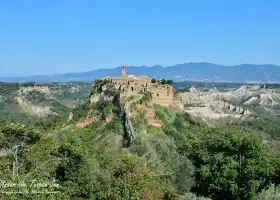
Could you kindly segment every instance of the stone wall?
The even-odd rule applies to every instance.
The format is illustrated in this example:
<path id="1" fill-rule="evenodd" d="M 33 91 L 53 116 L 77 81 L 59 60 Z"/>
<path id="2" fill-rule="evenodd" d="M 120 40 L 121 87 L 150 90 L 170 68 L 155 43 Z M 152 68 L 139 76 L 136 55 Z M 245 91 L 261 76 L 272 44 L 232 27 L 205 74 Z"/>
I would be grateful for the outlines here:
<path id="1" fill-rule="evenodd" d="M 120 91 L 122 96 L 130 96 L 135 95 L 142 92 L 147 92 L 151 86 L 151 79 L 145 76 L 129 76 L 125 77 L 115 77 L 103 78 L 109 80 L 115 87 L 116 89 Z"/>
<path id="2" fill-rule="evenodd" d="M 121 69 L 121 76 L 119 77 L 106 77 L 101 79 L 103 80 L 107 80 L 112 84 L 114 85 L 116 89 L 121 92 L 120 93 L 121 97 L 127 97 L 139 94 L 140 93 L 151 92 L 152 94 L 153 99 L 153 103 L 159 104 L 165 106 L 169 106 L 174 105 L 174 88 L 171 86 L 167 84 L 163 85 L 159 83 L 151 83 L 152 79 L 146 76 L 142 76 L 126 75 L 126 70 L 124 66 L 122 66 Z"/>
<path id="3" fill-rule="evenodd" d="M 162 85 L 158 83 L 151 83 L 151 78 L 144 76 L 127 76 L 125 77 L 109 77 L 103 78 L 103 80 L 107 80 L 112 84 L 114 85 L 117 90 L 121 92 L 121 97 L 126 97 L 136 95 L 140 93 L 149 92 L 153 93 L 152 94 L 153 99 L 153 103 L 159 104 L 163 106 L 170 106 L 174 104 L 174 88 L 168 84 Z"/>
<path id="4" fill-rule="evenodd" d="M 162 85 L 156 84 L 152 87 L 151 86 L 150 91 L 152 94 L 153 98 L 153 102 L 157 104 L 159 104 L 163 106 L 169 106 L 173 104 L 174 100 L 174 90 L 172 86 L 168 85 Z"/>

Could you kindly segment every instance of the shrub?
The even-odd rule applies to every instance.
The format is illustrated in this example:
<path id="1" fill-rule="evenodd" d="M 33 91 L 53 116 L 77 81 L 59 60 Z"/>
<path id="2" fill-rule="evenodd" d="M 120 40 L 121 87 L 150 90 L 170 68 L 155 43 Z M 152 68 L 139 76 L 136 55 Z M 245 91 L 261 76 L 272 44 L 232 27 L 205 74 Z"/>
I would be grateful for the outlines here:
<path id="1" fill-rule="evenodd" d="M 173 84 L 173 80 L 168 80 L 167 79 L 166 84 L 172 85 Z"/>
<path id="2" fill-rule="evenodd" d="M 159 127 L 154 126 L 152 125 L 148 125 L 147 128 L 147 132 L 148 134 L 161 133 L 163 132 L 161 128 Z"/>
<path id="3" fill-rule="evenodd" d="M 165 85 L 167 83 L 166 79 L 162 79 L 161 82 L 161 84 Z"/>
<path id="4" fill-rule="evenodd" d="M 279 200 L 280 198 L 280 189 L 279 187 L 274 185 L 273 183 L 268 189 L 263 191 L 259 194 L 255 200 Z"/>
<path id="5" fill-rule="evenodd" d="M 139 102 L 141 104 L 147 103 L 151 101 L 152 99 L 152 93 L 150 92 L 145 92 L 143 98 L 140 99 Z"/>

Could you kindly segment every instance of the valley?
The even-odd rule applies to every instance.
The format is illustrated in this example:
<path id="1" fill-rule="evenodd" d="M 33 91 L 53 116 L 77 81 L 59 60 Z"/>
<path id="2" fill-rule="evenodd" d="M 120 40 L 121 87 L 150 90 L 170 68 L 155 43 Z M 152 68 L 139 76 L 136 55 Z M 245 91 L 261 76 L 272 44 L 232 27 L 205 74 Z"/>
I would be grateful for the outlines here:
<path id="1" fill-rule="evenodd" d="M 15 181 L 25 180 L 30 183 L 34 178 L 44 181 L 55 180 L 60 187 L 51 189 L 55 192 L 50 196 L 43 194 L 32 196 L 36 199 L 52 198 L 67 199 L 89 199 L 93 195 L 97 199 L 166 199 L 191 200 L 222 199 L 226 197 L 232 199 L 257 199 L 279 183 L 278 174 L 280 163 L 279 141 L 280 135 L 279 114 L 280 104 L 280 90 L 274 85 L 260 85 L 188 82 L 173 82 L 168 80 L 128 75 L 124 72 L 120 77 L 108 77 L 96 80 L 92 83 L 69 82 L 65 83 L 1 83 L 1 103 L 0 128 L 1 160 L 0 171 L 9 171 L 0 175 L 4 181 L 13 176 Z M 11 198 L 18 199 L 31 198 L 27 195 L 15 193 Z M 20 148 L 23 153 L 12 151 L 15 147 Z M 251 188 L 251 183 L 257 184 L 256 188 Z M 13 142 L 14 147 L 5 144 Z M 9 155 L 17 155 L 16 160 Z M 10 192 L 15 192 L 15 188 L 10 188 Z M 246 182 L 238 182 L 242 178 Z M 249 189 L 250 193 L 242 192 Z"/>

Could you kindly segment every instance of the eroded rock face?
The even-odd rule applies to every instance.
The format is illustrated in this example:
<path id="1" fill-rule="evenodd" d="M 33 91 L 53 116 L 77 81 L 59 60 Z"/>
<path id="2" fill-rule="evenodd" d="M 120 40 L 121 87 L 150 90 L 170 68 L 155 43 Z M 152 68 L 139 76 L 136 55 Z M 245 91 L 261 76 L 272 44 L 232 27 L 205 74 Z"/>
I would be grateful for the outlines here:
<path id="1" fill-rule="evenodd" d="M 112 83 L 101 81 L 100 81 L 95 84 L 93 84 L 92 89 L 90 95 L 88 99 L 81 104 L 88 109 L 85 116 L 81 118 L 80 116 L 77 120 L 76 127 L 78 129 L 83 128 L 97 121 L 111 122 L 113 119 L 113 115 L 112 110 L 108 109 L 106 113 L 105 108 L 107 106 L 102 103 L 108 104 L 107 103 L 118 108 L 119 108 L 120 101 L 119 103 L 120 96 L 119 92 L 114 88 L 114 85 L 110 84 Z M 72 114 L 71 119 L 73 119 L 73 115 Z"/>
<path id="2" fill-rule="evenodd" d="M 279 90 L 271 89 L 264 89 L 259 86 L 243 86 L 241 87 L 235 91 L 231 91 L 224 94 L 223 95 L 224 99 L 231 101 L 235 103 L 238 103 L 242 105 L 256 105 L 268 108 L 273 108 L 280 105 L 280 92 Z"/>
<path id="3" fill-rule="evenodd" d="M 20 88 L 20 92 L 25 93 L 36 91 L 42 93 L 50 94 L 50 92 L 51 92 L 49 87 L 45 86 L 30 86 L 26 87 L 22 87 Z"/>
<path id="4" fill-rule="evenodd" d="M 185 104 L 185 107 L 190 114 L 194 116 L 199 117 L 203 120 L 208 123 L 213 123 L 213 121 L 225 121 L 228 123 L 235 119 L 244 119 L 249 117 L 254 114 L 254 107 L 261 107 L 265 110 L 278 109 L 280 108 L 280 91 L 278 90 L 264 89 L 257 85 L 245 85 L 234 91 L 220 92 L 215 89 L 210 89 L 209 92 L 203 92 L 196 88 L 192 87 L 189 94 L 182 98 Z"/>
<path id="5" fill-rule="evenodd" d="M 90 103 L 92 104 L 98 102 L 100 99 L 101 94 L 97 93 L 90 96 Z"/>
<path id="6" fill-rule="evenodd" d="M 15 97 L 15 100 L 21 108 L 23 112 L 24 112 L 30 115 L 41 117 L 43 117 L 47 116 L 52 113 L 51 108 L 52 107 L 46 106 L 42 106 L 33 104 L 29 102 L 22 97 Z"/>
<path id="7" fill-rule="evenodd" d="M 251 105 L 257 103 L 259 99 L 259 97 L 255 96 L 252 97 L 248 99 L 248 100 L 244 102 L 244 105 Z"/>
<path id="8" fill-rule="evenodd" d="M 95 121 L 95 118 L 91 116 L 87 116 L 82 119 L 76 124 L 76 128 L 79 129 L 83 128 L 91 124 Z"/>
<path id="9" fill-rule="evenodd" d="M 214 112 L 217 113 L 232 114 L 245 115 L 245 109 L 241 107 L 237 106 L 234 106 L 234 105 L 224 101 L 215 100 L 217 101 L 213 101 L 207 102 L 206 101 L 205 106 L 209 108 Z M 246 114 L 250 114 L 250 111 L 246 110 Z"/>

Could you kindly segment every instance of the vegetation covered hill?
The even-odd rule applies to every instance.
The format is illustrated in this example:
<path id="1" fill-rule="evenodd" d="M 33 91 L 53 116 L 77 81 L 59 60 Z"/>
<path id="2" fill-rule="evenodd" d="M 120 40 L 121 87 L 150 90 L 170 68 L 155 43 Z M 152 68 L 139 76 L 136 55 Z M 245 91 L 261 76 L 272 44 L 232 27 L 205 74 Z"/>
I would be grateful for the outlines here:
<path id="1" fill-rule="evenodd" d="M 52 84 L 36 83 L 31 82 L 29 83 L 0 83 L 0 118 L 5 119 L 16 122 L 21 122 L 27 124 L 34 123 L 49 116 L 63 116 L 73 108 L 80 101 L 88 97 L 89 92 L 92 84 L 84 83 L 50 83 Z"/>
<path id="2" fill-rule="evenodd" d="M 141 199 L 145 200 L 168 199 L 172 200 L 181 199 L 192 200 L 219 199 L 276 199 L 279 194 L 279 173 L 280 163 L 277 139 L 269 139 L 264 140 L 256 134 L 239 126 L 217 127 L 210 127 L 192 118 L 188 113 L 172 108 L 153 105 L 149 94 L 145 93 L 135 98 L 121 99 L 119 93 L 109 83 L 97 80 L 88 97 L 74 108 L 67 107 L 72 112 L 57 112 L 57 116 L 64 116 L 62 120 L 51 120 L 36 124 L 23 125 L 20 121 L 12 123 L 8 119 L 0 121 L 0 179 L 17 185 L 4 188 L 9 194 L 0 193 L 2 199 L 117 199 Z M 125 114 L 127 102 L 131 102 L 130 108 L 132 121 L 135 131 L 136 137 L 131 139 L 128 133 Z M 151 116 L 156 118 L 159 123 L 148 123 Z M 153 111 L 156 116 L 150 115 L 149 111 Z"/>

